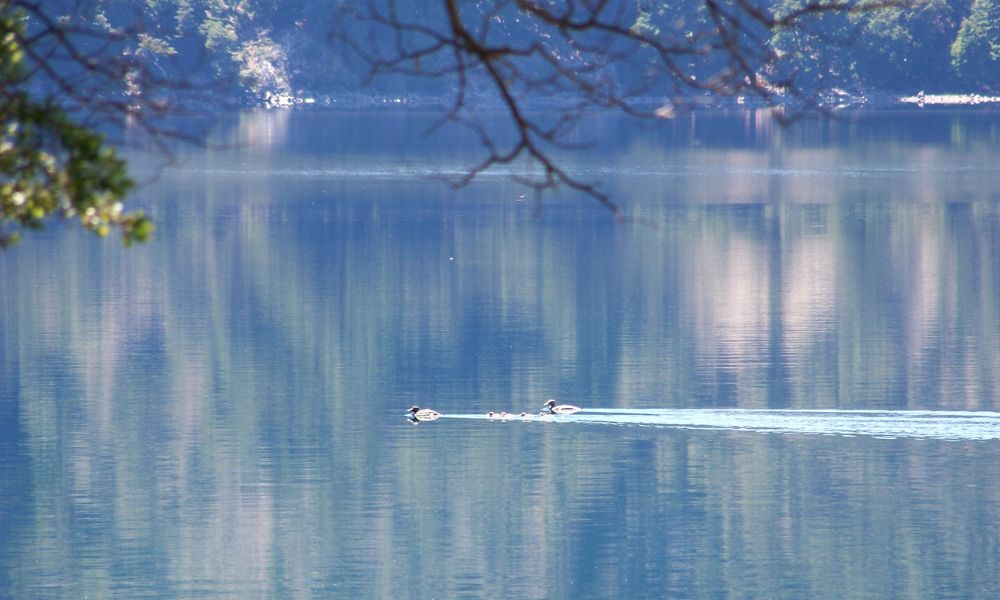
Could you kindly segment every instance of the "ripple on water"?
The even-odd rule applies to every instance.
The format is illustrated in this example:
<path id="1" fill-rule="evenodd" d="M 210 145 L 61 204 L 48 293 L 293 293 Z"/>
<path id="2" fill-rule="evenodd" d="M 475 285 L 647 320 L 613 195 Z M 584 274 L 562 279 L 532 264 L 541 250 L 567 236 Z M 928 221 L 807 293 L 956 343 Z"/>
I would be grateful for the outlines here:
<path id="1" fill-rule="evenodd" d="M 580 414 L 555 416 L 546 421 L 554 423 L 595 423 L 626 426 L 642 426 L 670 428 L 731 430 L 764 433 L 804 434 L 848 436 L 870 436 L 889 439 L 902 438 L 920 438 L 967 441 L 1000 439 L 1000 412 L 944 411 L 819 410 L 682 409 L 586 409 Z M 486 416 L 456 414 L 444 416 L 453 419 L 476 419 L 487 420 Z M 511 419 L 518 422 L 526 419 Z"/>

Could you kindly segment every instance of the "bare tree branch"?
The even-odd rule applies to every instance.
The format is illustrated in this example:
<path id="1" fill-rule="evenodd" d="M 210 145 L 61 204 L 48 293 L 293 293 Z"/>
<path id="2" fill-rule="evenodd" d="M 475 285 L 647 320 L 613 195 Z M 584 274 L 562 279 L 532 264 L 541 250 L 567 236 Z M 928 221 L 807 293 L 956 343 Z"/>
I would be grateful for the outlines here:
<path id="1" fill-rule="evenodd" d="M 909 0 L 806 0 L 780 12 L 763 0 L 695 0 L 687 5 L 694 10 L 689 20 L 665 17 L 663 21 L 684 24 L 662 28 L 648 23 L 650 16 L 629 3 L 606 0 L 436 0 L 420 18 L 403 16 L 395 0 L 369 0 L 366 9 L 352 11 L 352 23 L 368 25 L 369 39 L 361 43 L 349 32 L 343 37 L 370 67 L 372 77 L 387 73 L 449 80 L 455 84 L 448 110 L 438 125 L 450 123 L 470 130 L 480 141 L 486 156 L 449 182 L 456 187 L 466 186 L 492 167 L 524 161 L 539 168 L 540 176 L 514 178 L 539 192 L 563 186 L 589 195 L 623 219 L 623 209 L 594 183 L 580 178 L 563 168 L 553 151 L 582 145 L 570 137 L 578 121 L 594 110 L 614 110 L 638 119 L 666 118 L 688 108 L 702 96 L 745 96 L 766 107 L 776 108 L 779 120 L 790 121 L 809 111 L 826 110 L 822 91 L 801 86 L 771 41 L 774 34 L 807 27 L 811 21 L 829 14 L 845 15 L 907 5 Z M 503 146 L 468 105 L 471 91 L 494 100 L 517 135 Z M 556 97 L 561 104 L 558 117 L 540 116 L 530 108 Z M 616 68 L 644 72 L 640 80 L 623 83 L 614 76 Z M 389 46 L 377 42 L 388 35 L 394 41 Z"/>

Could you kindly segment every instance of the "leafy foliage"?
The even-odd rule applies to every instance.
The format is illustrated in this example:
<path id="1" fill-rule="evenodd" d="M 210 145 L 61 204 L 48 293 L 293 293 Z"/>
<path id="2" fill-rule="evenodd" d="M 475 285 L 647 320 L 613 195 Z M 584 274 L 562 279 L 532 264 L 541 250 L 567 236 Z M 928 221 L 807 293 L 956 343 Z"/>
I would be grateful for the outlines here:
<path id="1" fill-rule="evenodd" d="M 958 84 L 950 63 L 950 47 L 962 15 L 966 9 L 960 2 L 949 2 L 945 0 L 923 0 L 908 7 L 889 8 L 866 14 L 860 20 L 861 28 L 859 37 L 852 50 L 853 60 L 859 81 L 867 88 L 906 91 L 918 89 L 935 90 L 954 90 Z"/>
<path id="2" fill-rule="evenodd" d="M 64 110 L 52 103 L 34 100 L 22 88 L 26 81 L 23 44 L 24 29 L 23 16 L 15 11 L 0 7 L 0 152 L 0 248 L 18 242 L 21 228 L 40 228 L 45 220 L 54 216 L 77 219 L 84 228 L 104 237 L 114 228 L 119 228 L 126 244 L 147 240 L 153 232 L 152 224 L 142 212 L 125 212 L 121 201 L 133 186 L 124 162 L 97 132 L 73 122 Z"/>
<path id="3" fill-rule="evenodd" d="M 1000 87 L 1000 3 L 996 0 L 974 0 L 969 15 L 963 20 L 957 36 L 951 48 L 952 64 L 963 80 L 981 87 L 993 89 Z"/>

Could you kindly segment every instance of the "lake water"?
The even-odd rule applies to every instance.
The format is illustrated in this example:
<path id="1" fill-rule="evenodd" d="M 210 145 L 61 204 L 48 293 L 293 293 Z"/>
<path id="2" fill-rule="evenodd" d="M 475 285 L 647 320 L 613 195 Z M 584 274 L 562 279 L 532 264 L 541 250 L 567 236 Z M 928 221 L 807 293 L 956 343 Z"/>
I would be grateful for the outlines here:
<path id="1" fill-rule="evenodd" d="M 134 155 L 134 169 L 147 182 L 135 199 L 158 223 L 155 242 L 129 250 L 64 227 L 50 228 L 0 256 L 0 598 L 274 597 L 403 598 L 1000 598 L 1000 112 L 928 110 L 856 113 L 779 129 L 766 113 L 695 114 L 652 128 L 595 118 L 579 135 L 603 144 L 566 160 L 571 173 L 598 181 L 640 222 L 618 223 L 596 202 L 563 191 L 543 196 L 541 209 L 508 174 L 527 174 L 514 165 L 457 194 L 426 175 L 458 172 L 476 159 L 476 145 L 463 137 L 420 138 L 433 114 L 249 113 L 221 120 L 212 135 L 230 148 L 180 148 L 175 164 L 159 170 L 156 156 Z M 537 412 L 549 397 L 587 409 L 571 417 L 489 420 L 486 411 Z M 414 403 L 445 413 L 438 421 L 411 426 L 403 414 Z"/>

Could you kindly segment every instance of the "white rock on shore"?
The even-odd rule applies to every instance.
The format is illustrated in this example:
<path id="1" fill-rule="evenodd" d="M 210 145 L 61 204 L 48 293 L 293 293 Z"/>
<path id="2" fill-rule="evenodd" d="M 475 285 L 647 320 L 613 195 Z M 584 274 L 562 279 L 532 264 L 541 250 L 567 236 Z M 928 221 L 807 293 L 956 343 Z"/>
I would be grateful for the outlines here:
<path id="1" fill-rule="evenodd" d="M 918 94 L 899 98 L 900 102 L 906 104 L 917 104 L 918 106 L 933 105 L 950 105 L 954 106 L 965 105 L 994 104 L 1000 103 L 1000 96 L 986 96 L 978 94 L 926 94 L 919 92 Z"/>

